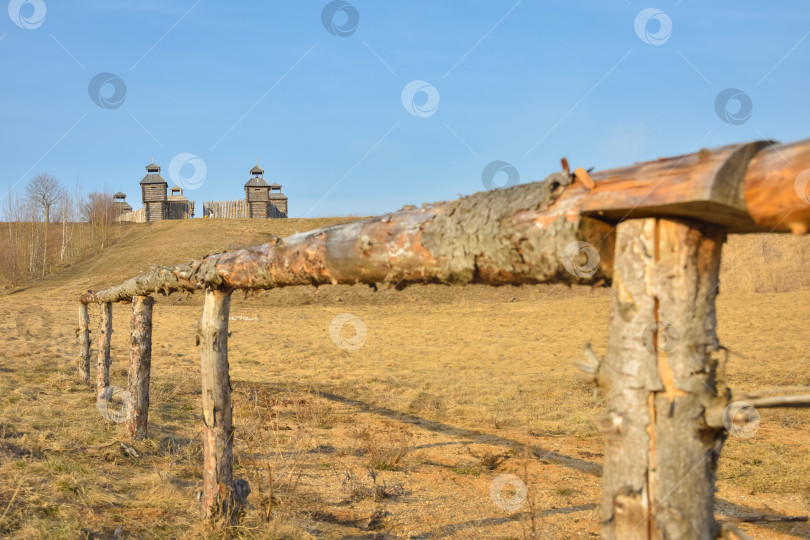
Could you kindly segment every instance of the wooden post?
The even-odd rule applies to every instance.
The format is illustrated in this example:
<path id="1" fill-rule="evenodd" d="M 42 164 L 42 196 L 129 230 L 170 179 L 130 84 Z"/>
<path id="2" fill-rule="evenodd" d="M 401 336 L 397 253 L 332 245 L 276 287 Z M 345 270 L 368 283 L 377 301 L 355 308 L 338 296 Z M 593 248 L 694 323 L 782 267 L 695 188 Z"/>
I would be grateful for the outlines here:
<path id="1" fill-rule="evenodd" d="M 129 433 L 136 441 L 147 437 L 152 339 L 152 314 L 154 299 L 149 296 L 134 296 L 132 302 L 131 337 L 128 388 L 132 401 L 126 426 Z"/>
<path id="2" fill-rule="evenodd" d="M 109 386 L 110 346 L 112 330 L 112 305 L 109 301 L 101 304 L 101 318 L 99 327 L 97 361 L 97 395 L 100 397 L 105 388 Z"/>
<path id="3" fill-rule="evenodd" d="M 205 295 L 204 309 L 198 333 L 198 342 L 201 352 L 202 399 L 204 424 L 203 437 L 204 469 L 203 473 L 204 485 L 201 500 L 204 517 L 212 519 L 218 526 L 234 523 L 238 518 L 242 505 L 250 492 L 247 482 L 243 480 L 233 481 L 232 467 L 233 463 L 233 436 L 231 390 L 227 347 L 228 343 L 228 325 L 231 293 L 207 287 Z"/>
<path id="4" fill-rule="evenodd" d="M 600 426 L 605 436 L 605 460 L 602 503 L 603 539 L 716 538 L 720 530 L 713 515 L 713 497 L 717 460 L 727 433 L 704 415 L 705 410 L 727 399 L 715 329 L 715 305 L 721 249 L 726 234 L 716 226 L 665 219 L 635 219 L 618 224 L 613 283 L 614 296 L 607 355 L 599 371 L 599 379 L 607 393 L 608 411 Z"/>
<path id="5" fill-rule="evenodd" d="M 80 302 L 78 311 L 79 319 L 78 335 L 80 348 L 80 358 L 78 374 L 80 379 L 84 382 L 90 383 L 90 340 L 89 317 L 88 305 Z"/>

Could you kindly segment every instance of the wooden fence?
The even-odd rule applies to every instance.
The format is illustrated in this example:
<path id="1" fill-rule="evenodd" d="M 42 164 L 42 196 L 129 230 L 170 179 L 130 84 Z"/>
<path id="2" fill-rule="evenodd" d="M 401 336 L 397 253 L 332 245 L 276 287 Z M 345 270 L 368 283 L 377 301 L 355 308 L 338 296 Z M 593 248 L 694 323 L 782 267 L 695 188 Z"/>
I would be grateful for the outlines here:
<path id="1" fill-rule="evenodd" d="M 207 201 L 203 203 L 203 216 L 210 218 L 225 218 L 230 219 L 247 218 L 251 217 L 248 203 L 244 200 L 230 200 L 228 201 Z M 285 218 L 288 216 L 276 207 L 272 202 L 267 202 L 266 216 L 270 218 Z"/>
<path id="2" fill-rule="evenodd" d="M 246 201 L 242 200 L 231 200 L 227 201 L 207 201 L 203 203 L 203 216 L 211 218 L 225 218 L 229 219 L 244 218 L 249 218 L 249 210 Z"/>
<path id="3" fill-rule="evenodd" d="M 741 400 L 753 407 L 809 406 L 810 396 L 755 397 L 731 390 L 725 378 L 725 351 L 717 341 L 715 304 L 721 248 L 728 233 L 771 232 L 806 234 L 810 219 L 806 177 L 810 174 L 810 140 L 781 146 L 765 141 L 728 146 L 591 174 L 580 168 L 570 173 L 565 159 L 562 169 L 541 182 L 476 194 L 457 200 L 301 234 L 233 252 L 210 255 L 190 263 L 152 269 L 117 286 L 81 296 L 79 309 L 80 377 L 90 381 L 89 302 L 103 305 L 97 349 L 97 393 L 102 400 L 109 387 L 109 342 L 112 301 L 133 303 L 129 388 L 133 401 L 125 426 L 135 438 L 147 436 L 152 294 L 204 290 L 205 300 L 197 335 L 200 350 L 204 433 L 203 515 L 220 523 L 235 522 L 250 490 L 245 481 L 233 479 L 233 427 L 228 357 L 229 310 L 232 291 L 316 284 L 388 283 L 398 288 L 415 283 L 467 284 L 590 283 L 609 279 L 615 291 L 606 357 L 600 360 L 586 346 L 586 361 L 580 365 L 607 393 L 607 411 L 599 426 L 605 437 L 605 459 L 601 507 L 603 538 L 714 538 L 721 532 L 712 509 L 717 460 Z M 678 348 L 667 346 L 674 327 L 680 334 Z"/>
<path id="4" fill-rule="evenodd" d="M 140 209 L 128 212 L 123 213 L 117 216 L 116 220 L 120 222 L 145 223 L 147 221 L 146 216 L 146 208 L 140 208 Z"/>

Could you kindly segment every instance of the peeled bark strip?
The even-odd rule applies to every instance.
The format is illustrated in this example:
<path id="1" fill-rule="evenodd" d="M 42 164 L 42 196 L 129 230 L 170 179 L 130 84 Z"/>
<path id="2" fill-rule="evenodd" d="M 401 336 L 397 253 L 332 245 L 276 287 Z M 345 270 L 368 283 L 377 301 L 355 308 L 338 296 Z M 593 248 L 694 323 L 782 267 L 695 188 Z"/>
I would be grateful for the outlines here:
<path id="1" fill-rule="evenodd" d="M 200 323 L 198 338 L 201 354 L 202 394 L 204 429 L 203 434 L 204 452 L 203 491 L 201 499 L 203 515 L 220 525 L 234 523 L 250 490 L 245 480 L 233 481 L 232 467 L 233 461 L 233 436 L 231 390 L 227 347 L 230 300 L 230 293 L 210 288 L 206 290 L 203 314 Z"/>
<path id="2" fill-rule="evenodd" d="M 715 310 L 721 247 L 726 234 L 716 226 L 661 219 L 637 219 L 618 224 L 613 286 L 614 296 L 607 355 L 600 369 L 600 379 L 608 395 L 608 411 L 601 427 L 606 440 L 602 503 L 603 539 L 716 538 L 720 530 L 713 516 L 713 498 L 717 460 L 726 435 L 722 427 L 706 419 L 705 410 L 727 401 L 730 392 L 718 377 L 719 346 L 715 333 L 716 315 Z"/>
<path id="3" fill-rule="evenodd" d="M 97 395 L 101 396 L 105 388 L 109 386 L 110 346 L 112 330 L 112 303 L 106 302 L 101 305 L 101 316 L 98 339 L 97 364 Z"/>
<path id="4" fill-rule="evenodd" d="M 86 383 L 90 383 L 90 335 L 88 306 L 80 303 L 78 311 L 79 319 L 78 334 L 80 349 L 79 367 L 78 374 L 79 378 Z"/>
<path id="5" fill-rule="evenodd" d="M 128 388 L 132 401 L 126 427 L 131 436 L 136 440 L 141 440 L 147 437 L 149 398 L 149 390 L 151 366 L 152 334 L 152 315 L 154 299 L 148 296 L 135 296 L 132 301 L 131 337 Z"/>

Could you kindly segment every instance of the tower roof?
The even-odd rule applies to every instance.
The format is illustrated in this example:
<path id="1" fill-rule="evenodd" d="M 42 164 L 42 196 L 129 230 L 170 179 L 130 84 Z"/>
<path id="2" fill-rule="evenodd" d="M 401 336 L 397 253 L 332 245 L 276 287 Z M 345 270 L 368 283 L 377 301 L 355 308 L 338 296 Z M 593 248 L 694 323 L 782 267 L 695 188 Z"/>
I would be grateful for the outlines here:
<path id="1" fill-rule="evenodd" d="M 270 184 L 262 177 L 252 177 L 245 183 L 245 187 L 270 187 Z"/>
<path id="2" fill-rule="evenodd" d="M 269 186 L 273 189 L 279 189 L 279 190 L 283 187 L 279 184 L 274 182 L 274 183 Z"/>
<path id="3" fill-rule="evenodd" d="M 168 185 L 165 179 L 163 179 L 161 175 L 157 173 L 148 173 L 140 182 L 141 185 L 148 184 L 161 184 Z"/>
<path id="4" fill-rule="evenodd" d="M 263 175 L 264 171 L 261 167 L 258 166 L 258 164 L 252 168 L 250 172 L 253 175 L 257 174 L 259 175 Z"/>
<path id="5" fill-rule="evenodd" d="M 140 183 L 141 185 L 148 184 L 162 184 L 169 185 L 166 181 L 158 172 L 148 171 Z"/>
<path id="6" fill-rule="evenodd" d="M 125 194 L 121 192 L 118 192 L 113 195 L 114 200 L 115 199 L 125 199 L 126 197 L 126 195 Z"/>
<path id="7" fill-rule="evenodd" d="M 147 175 L 141 180 L 140 185 L 148 184 L 167 184 L 160 174 L 161 167 L 153 162 L 146 166 Z"/>
<path id="8" fill-rule="evenodd" d="M 127 202 L 123 201 L 116 201 L 114 204 L 114 208 L 120 213 L 132 212 L 132 207 Z"/>

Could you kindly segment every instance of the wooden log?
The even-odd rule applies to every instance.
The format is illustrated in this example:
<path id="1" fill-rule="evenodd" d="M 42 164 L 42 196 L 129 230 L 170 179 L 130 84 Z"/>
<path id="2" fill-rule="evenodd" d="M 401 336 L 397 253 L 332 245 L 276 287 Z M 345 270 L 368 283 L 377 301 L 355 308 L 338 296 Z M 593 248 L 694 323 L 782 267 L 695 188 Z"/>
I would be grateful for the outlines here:
<path id="1" fill-rule="evenodd" d="M 607 354 L 598 376 L 607 394 L 607 413 L 600 426 L 605 437 L 605 460 L 601 509 L 604 539 L 686 538 L 715 539 L 720 531 L 713 514 L 713 495 L 717 462 L 726 434 L 719 422 L 708 421 L 703 413 L 717 402 L 727 402 L 730 392 L 718 375 L 719 347 L 715 333 L 716 318 L 715 305 L 721 249 L 726 234 L 716 226 L 664 219 L 638 219 L 624 222 L 618 225 L 613 284 L 614 295 Z"/>
<path id="2" fill-rule="evenodd" d="M 772 145 L 759 152 L 752 160 L 748 168 L 745 181 L 745 200 L 748 212 L 761 230 L 783 232 L 789 231 L 799 234 L 806 234 L 810 225 L 810 139 L 789 144 Z"/>
<path id="3" fill-rule="evenodd" d="M 236 289 L 265 289 L 295 285 L 387 283 L 403 286 L 413 283 L 481 284 L 506 284 L 560 282 L 595 283 L 610 276 L 612 251 L 613 231 L 604 224 L 629 219 L 660 216 L 680 217 L 721 225 L 728 232 L 805 232 L 810 224 L 810 140 L 776 147 L 768 141 L 756 141 L 683 155 L 590 174 L 590 180 L 574 182 L 568 172 L 553 173 L 542 182 L 479 193 L 448 203 L 439 203 L 358 222 L 305 233 L 236 252 L 212 255 L 188 264 L 157 269 L 107 290 L 83 295 L 80 302 L 129 301 L 133 296 L 199 290 L 209 286 Z M 560 257 L 565 246 L 577 241 L 591 244 L 598 250 L 603 264 L 586 279 L 566 271 Z M 788 157 L 789 165 L 778 163 Z"/>
<path id="4" fill-rule="evenodd" d="M 97 375 L 96 379 L 97 395 L 102 396 L 103 390 L 109 386 L 110 346 L 112 331 L 112 304 L 109 302 L 101 304 L 101 314 L 98 337 L 97 362 Z"/>
<path id="5" fill-rule="evenodd" d="M 742 400 L 746 405 L 757 408 L 805 408 L 810 407 L 810 395 L 806 394 L 802 395 L 778 396 Z"/>
<path id="6" fill-rule="evenodd" d="M 203 438 L 204 467 L 203 474 L 204 485 L 201 500 L 203 516 L 219 526 L 235 523 L 239 516 L 241 508 L 250 492 L 247 482 L 243 480 L 233 481 L 233 437 L 231 389 L 228 356 L 228 328 L 230 301 L 230 292 L 210 288 L 205 291 L 204 309 L 199 328 L 198 338 L 201 354 L 202 398 L 204 427 Z"/>
<path id="7" fill-rule="evenodd" d="M 717 521 L 720 523 L 732 523 L 736 522 L 745 523 L 758 523 L 762 522 L 775 523 L 806 522 L 810 519 L 810 516 L 793 516 L 771 515 L 763 514 L 765 515 L 735 516 L 737 517 L 725 516 L 718 516 Z"/>
<path id="8" fill-rule="evenodd" d="M 656 216 L 669 216 L 690 218 L 722 225 L 736 232 L 750 232 L 756 230 L 756 225 L 746 211 L 743 188 L 748 163 L 757 152 L 768 145 L 770 141 L 757 141 L 749 143 L 738 144 L 636 164 L 627 167 L 597 172 L 592 175 L 595 187 L 581 205 L 582 212 L 618 220 Z"/>
<path id="9" fill-rule="evenodd" d="M 136 440 L 142 440 L 148 436 L 148 423 L 149 391 L 151 367 L 152 333 L 152 315 L 154 299 L 148 296 L 135 296 L 132 301 L 131 335 L 128 388 L 132 400 L 126 427 L 129 434 Z"/>
<path id="10" fill-rule="evenodd" d="M 157 269 L 112 288 L 82 296 L 82 302 L 125 301 L 136 295 L 213 287 L 233 289 L 266 289 L 286 286 L 346 283 L 390 283 L 401 286 L 413 283 L 464 283 L 509 284 L 552 282 L 592 283 L 609 276 L 611 250 L 601 251 L 600 245 L 611 243 L 611 228 L 601 221 L 579 217 L 576 209 L 554 204 L 573 180 L 570 175 L 555 173 L 543 182 L 475 194 L 457 201 L 410 211 L 403 211 L 372 219 L 300 234 L 252 248 L 209 256 L 185 265 Z M 577 241 L 592 243 L 599 252 L 603 263 L 588 277 L 576 276 L 566 270 L 562 258 L 565 247 Z"/>
<path id="11" fill-rule="evenodd" d="M 88 306 L 85 304 L 79 304 L 78 311 L 79 318 L 78 333 L 80 351 L 79 358 L 79 363 L 78 376 L 83 382 L 90 383 L 90 340 L 89 317 Z"/>

